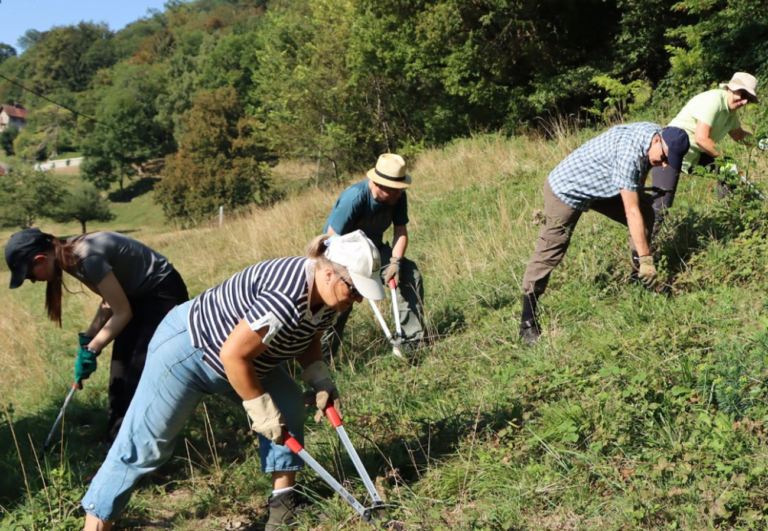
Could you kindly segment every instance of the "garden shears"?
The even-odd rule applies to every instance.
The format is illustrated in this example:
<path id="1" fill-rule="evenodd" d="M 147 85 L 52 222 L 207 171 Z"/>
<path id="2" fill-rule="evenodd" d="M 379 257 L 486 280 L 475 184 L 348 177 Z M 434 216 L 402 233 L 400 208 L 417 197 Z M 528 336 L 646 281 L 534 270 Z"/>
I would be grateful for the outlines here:
<path id="1" fill-rule="evenodd" d="M 399 531 L 403 531 L 404 527 L 401 522 L 390 520 L 383 520 L 379 515 L 387 508 L 378 493 L 357 452 L 351 442 L 342 424 L 341 417 L 332 405 L 328 405 L 324 412 L 336 431 L 343 445 L 350 457 L 372 501 L 372 505 L 367 507 L 362 504 L 348 491 L 321 465 L 316 461 L 290 433 L 285 434 L 284 444 L 297 455 L 311 468 L 340 496 L 358 513 L 362 520 L 377 528 L 392 529 Z"/>

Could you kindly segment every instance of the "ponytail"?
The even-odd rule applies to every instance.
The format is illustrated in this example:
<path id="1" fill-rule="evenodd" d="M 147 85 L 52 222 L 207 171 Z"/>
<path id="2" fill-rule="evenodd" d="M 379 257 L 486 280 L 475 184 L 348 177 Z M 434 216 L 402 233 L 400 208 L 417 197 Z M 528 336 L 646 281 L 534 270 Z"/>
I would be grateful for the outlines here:
<path id="1" fill-rule="evenodd" d="M 60 327 L 62 326 L 61 308 L 62 304 L 63 270 L 67 270 L 72 268 L 78 263 L 78 259 L 74 251 L 75 245 L 79 242 L 82 236 L 70 241 L 52 237 L 52 248 L 54 255 L 54 271 L 53 278 L 47 282 L 46 291 L 46 306 L 48 317 Z"/>

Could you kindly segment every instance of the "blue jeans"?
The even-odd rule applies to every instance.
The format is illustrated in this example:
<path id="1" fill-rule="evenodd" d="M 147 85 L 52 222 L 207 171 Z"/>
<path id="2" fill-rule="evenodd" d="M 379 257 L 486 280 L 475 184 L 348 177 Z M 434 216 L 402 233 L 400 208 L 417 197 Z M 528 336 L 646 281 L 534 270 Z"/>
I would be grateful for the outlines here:
<path id="1" fill-rule="evenodd" d="M 241 402 L 231 385 L 212 370 L 202 360 L 202 351 L 192 346 L 187 327 L 187 320 L 191 301 L 173 309 L 159 325 L 149 345 L 146 364 L 133 400 L 130 405 L 116 439 L 84 498 L 82 504 L 86 512 L 104 521 L 113 520 L 128 503 L 133 489 L 141 477 L 156 470 L 172 456 L 174 445 L 185 423 L 206 395 L 220 394 Z M 260 379 L 262 386 L 269 393 L 284 417 L 290 431 L 303 445 L 303 426 L 305 414 L 302 389 L 282 367 L 278 367 Z M 285 446 L 277 445 L 260 435 L 259 446 L 262 470 L 266 472 L 299 470 L 304 462 Z"/>

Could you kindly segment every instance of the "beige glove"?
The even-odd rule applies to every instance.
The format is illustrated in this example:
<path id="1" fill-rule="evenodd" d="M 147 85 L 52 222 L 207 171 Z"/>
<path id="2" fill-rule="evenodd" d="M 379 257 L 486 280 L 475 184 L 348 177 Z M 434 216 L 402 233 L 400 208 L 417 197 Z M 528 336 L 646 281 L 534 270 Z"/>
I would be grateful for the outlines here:
<path id="1" fill-rule="evenodd" d="M 315 398 L 314 400 L 318 410 L 314 418 L 316 422 L 320 422 L 324 416 L 324 412 L 329 403 L 333 404 L 335 410 L 341 415 L 339 408 L 339 393 L 333 381 L 327 364 L 323 361 L 316 361 L 305 368 L 301 376 L 303 382 L 314 389 Z"/>
<path id="2" fill-rule="evenodd" d="M 640 266 L 639 268 L 638 277 L 646 288 L 653 288 L 657 279 L 657 272 L 654 265 L 653 258 L 650 254 L 645 256 L 639 257 L 639 262 Z"/>
<path id="3" fill-rule="evenodd" d="M 251 428 L 256 432 L 264 436 L 279 445 L 283 445 L 283 432 L 287 427 L 283 417 L 268 393 L 262 395 L 254 399 L 243 401 L 243 405 L 252 423 Z"/>
<path id="4" fill-rule="evenodd" d="M 396 285 L 399 285 L 400 258 L 392 256 L 390 259 L 390 264 L 385 271 L 384 280 L 384 284 L 388 285 L 390 280 L 394 277 Z"/>

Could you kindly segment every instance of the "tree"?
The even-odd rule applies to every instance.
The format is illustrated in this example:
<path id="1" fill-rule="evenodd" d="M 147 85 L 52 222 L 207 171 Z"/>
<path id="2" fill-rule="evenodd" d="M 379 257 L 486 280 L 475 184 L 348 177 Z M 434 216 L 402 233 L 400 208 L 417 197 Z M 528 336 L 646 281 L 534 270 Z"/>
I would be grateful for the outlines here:
<path id="1" fill-rule="evenodd" d="M 158 97 L 165 89 L 165 78 L 160 67 L 141 65 L 122 65 L 113 71 L 105 86 L 98 91 L 101 98 L 96 114 L 98 122 L 92 133 L 83 144 L 84 159 L 81 169 L 84 178 L 103 190 L 108 188 L 111 182 L 118 182 L 122 191 L 125 178 L 133 177 L 144 162 L 151 158 L 165 156 L 173 145 L 172 133 L 158 122 L 156 104 Z"/>
<path id="2" fill-rule="evenodd" d="M 754 74 L 760 79 L 768 74 L 768 11 L 764 2 L 751 0 L 683 0 L 675 5 L 676 9 L 688 15 L 689 24 L 670 28 L 667 33 L 670 38 L 675 40 L 676 46 L 670 46 L 672 67 L 667 75 L 675 86 L 682 88 L 685 94 L 690 95 L 707 88 L 715 81 L 728 81 L 735 71 L 744 71 Z"/>
<path id="3" fill-rule="evenodd" d="M 0 132 L 0 148 L 5 152 L 6 156 L 12 156 L 15 154 L 14 147 L 14 141 L 19 134 L 18 128 L 14 127 L 7 127 L 4 131 Z"/>
<path id="4" fill-rule="evenodd" d="M 64 195 L 64 191 L 62 185 L 47 173 L 30 170 L 15 170 L 10 174 L 0 178 L 0 225 L 8 227 L 30 228 L 40 217 L 50 217 L 57 209 Z"/>
<path id="5" fill-rule="evenodd" d="M 0 63 L 4 62 L 6 59 L 17 56 L 16 50 L 11 46 L 7 44 L 0 43 Z"/>
<path id="6" fill-rule="evenodd" d="M 40 40 L 44 34 L 37 30 L 29 28 L 17 41 L 17 45 L 22 51 L 25 51 Z"/>
<path id="7" fill-rule="evenodd" d="M 76 25 L 56 27 L 44 33 L 22 56 L 27 62 L 26 80 L 40 92 L 50 94 L 62 90 L 73 92 L 80 92 L 86 90 L 97 71 L 112 66 L 116 60 L 111 41 L 113 34 L 105 23 L 80 22 Z"/>
<path id="8" fill-rule="evenodd" d="M 252 204 L 266 203 L 271 197 L 271 190 L 266 163 L 269 154 L 257 141 L 260 124 L 255 119 L 243 115 L 243 108 L 235 90 L 229 86 L 213 92 L 202 92 L 195 99 L 192 108 L 183 119 L 185 134 L 181 137 L 179 152 L 166 157 L 164 177 L 156 188 L 155 200 L 161 205 L 167 217 L 195 223 L 214 213 L 220 205 L 234 210 Z"/>
<path id="9" fill-rule="evenodd" d="M 109 203 L 101 194 L 99 190 L 92 184 L 88 183 L 83 183 L 67 194 L 63 198 L 59 207 L 51 213 L 51 217 L 56 221 L 64 223 L 74 220 L 81 222 L 82 233 L 86 233 L 86 224 L 90 221 L 100 221 L 104 222 L 113 220 L 116 217 L 111 213 Z"/>
<path id="10" fill-rule="evenodd" d="M 14 151 L 25 160 L 40 161 L 58 156 L 59 152 L 71 150 L 75 147 L 75 140 L 73 136 L 73 131 L 75 127 L 75 118 L 71 112 L 56 105 L 51 104 L 29 113 L 26 126 L 19 134 L 14 143 Z"/>

